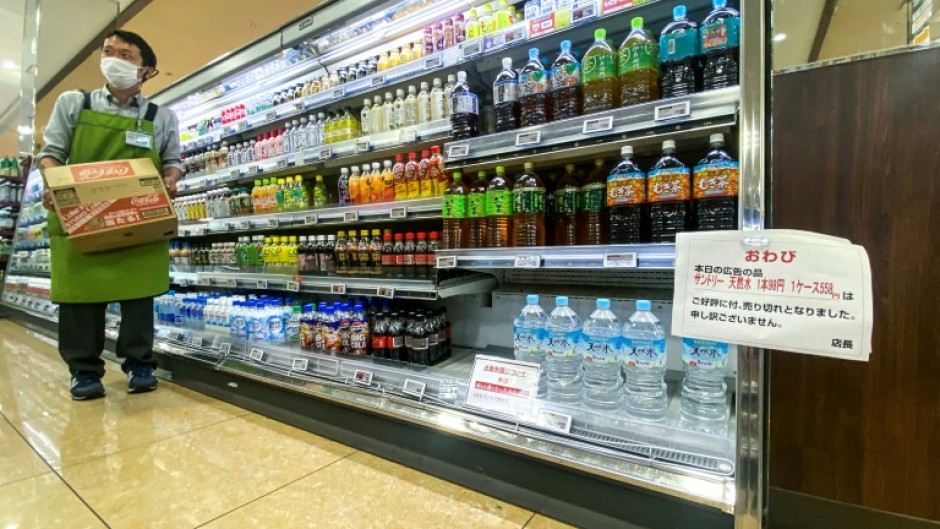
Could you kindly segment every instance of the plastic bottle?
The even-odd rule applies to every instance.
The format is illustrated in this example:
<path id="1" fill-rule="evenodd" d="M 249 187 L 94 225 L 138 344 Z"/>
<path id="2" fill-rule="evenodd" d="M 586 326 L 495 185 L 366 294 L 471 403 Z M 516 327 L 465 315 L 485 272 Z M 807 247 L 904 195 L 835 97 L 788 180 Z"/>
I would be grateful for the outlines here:
<path id="1" fill-rule="evenodd" d="M 543 347 L 543 343 L 546 337 L 549 316 L 539 305 L 539 296 L 531 294 L 526 297 L 526 305 L 515 319 L 513 326 L 514 337 L 513 341 L 514 355 L 517 360 L 542 364 L 545 362 L 545 353 Z"/>
<path id="2" fill-rule="evenodd" d="M 383 275 L 383 257 L 382 253 L 383 249 L 383 242 L 381 232 L 379 229 L 372 229 L 369 247 L 370 263 L 370 273 L 376 275 Z"/>
<path id="3" fill-rule="evenodd" d="M 393 169 L 393 165 L 391 160 L 384 160 L 383 165 L 382 176 L 383 202 L 390 202 L 396 200 L 396 184 Z"/>
<path id="4" fill-rule="evenodd" d="M 577 239 L 579 220 L 581 187 L 573 164 L 566 164 L 565 172 L 561 179 L 557 182 L 554 194 L 554 205 L 555 211 L 554 220 L 555 224 L 554 237 L 554 244 L 558 246 L 569 246 L 578 244 Z"/>
<path id="5" fill-rule="evenodd" d="M 443 117 L 446 119 L 450 119 L 454 112 L 454 101 L 452 96 L 455 85 L 457 81 L 457 77 L 453 74 L 448 74 L 447 81 L 444 85 L 443 89 L 444 99 L 444 110 Z"/>
<path id="6" fill-rule="evenodd" d="M 365 356 L 369 354 L 369 346 L 371 341 L 370 324 L 362 304 L 357 303 L 353 307 L 352 313 L 350 315 L 349 340 L 349 353 L 355 356 Z"/>
<path id="7" fill-rule="evenodd" d="M 430 161 L 430 150 L 426 149 L 421 152 L 422 156 L 418 164 L 417 178 L 418 190 L 418 194 L 416 198 L 428 198 L 433 196 L 433 192 L 437 184 L 436 178 L 433 182 L 431 178 Z"/>
<path id="8" fill-rule="evenodd" d="M 507 247 L 511 245 L 513 214 L 513 199 L 512 186 L 505 174 L 505 167 L 497 166 L 495 175 L 488 185 L 486 193 L 486 209 L 487 247 Z"/>
<path id="9" fill-rule="evenodd" d="M 695 202 L 695 226 L 698 231 L 717 230 L 733 230 L 737 228 L 739 165 L 724 149 L 724 136 L 720 134 L 711 134 L 710 141 L 712 149 L 694 168 L 693 177 L 693 195 Z"/>
<path id="10" fill-rule="evenodd" d="M 468 16 L 465 25 L 465 36 L 466 40 L 476 39 L 481 37 L 481 31 L 480 22 L 478 17 L 478 13 L 476 9 L 469 9 Z"/>
<path id="11" fill-rule="evenodd" d="M 369 166 L 368 164 L 363 164 L 361 172 L 359 172 L 358 187 L 358 194 L 359 200 L 358 204 L 367 204 L 371 203 L 371 198 L 372 194 L 371 185 L 372 181 Z"/>
<path id="12" fill-rule="evenodd" d="M 704 56 L 703 83 L 704 89 L 708 90 L 737 85 L 739 76 L 738 59 L 740 23 L 740 14 L 735 10 L 727 6 L 727 0 L 713 0 L 713 10 L 703 21 L 700 30 L 700 49 Z"/>
<path id="13" fill-rule="evenodd" d="M 512 60 L 509 56 L 502 59 L 503 68 L 497 75 L 493 85 L 493 96 L 496 120 L 495 121 L 495 130 L 499 132 L 517 129 L 519 125 L 519 76 L 512 67 Z"/>
<path id="14" fill-rule="evenodd" d="M 372 162 L 371 167 L 371 172 L 369 176 L 370 183 L 369 187 L 370 193 L 370 203 L 379 203 L 384 201 L 384 195 L 385 195 L 383 174 L 380 162 Z"/>
<path id="15" fill-rule="evenodd" d="M 578 222 L 578 245 L 594 245 L 607 244 L 609 235 L 609 219 L 607 205 L 607 172 L 604 167 L 604 161 L 598 158 L 593 169 L 583 182 L 580 193 L 580 216 Z"/>
<path id="16" fill-rule="evenodd" d="M 360 113 L 360 122 L 363 135 L 369 135 L 374 132 L 371 128 L 371 123 L 370 118 L 372 102 L 368 97 L 363 100 L 363 107 Z"/>
<path id="17" fill-rule="evenodd" d="M 420 197 L 420 190 L 418 178 L 418 167 L 417 152 L 410 152 L 408 155 L 408 160 L 404 167 L 404 180 L 406 188 L 406 199 L 415 199 Z"/>
<path id="18" fill-rule="evenodd" d="M 392 172 L 394 184 L 394 200 L 398 201 L 408 199 L 408 194 L 407 183 L 405 177 L 405 166 L 404 159 L 402 154 L 396 154 L 395 159 L 395 163 L 392 169 Z"/>
<path id="19" fill-rule="evenodd" d="M 584 101 L 583 110 L 585 114 L 608 110 L 618 106 L 619 92 L 617 73 L 617 54 L 606 40 L 606 29 L 600 28 L 595 31 L 595 42 L 585 54 L 582 63 L 582 74 Z"/>
<path id="20" fill-rule="evenodd" d="M 607 204 L 609 208 L 610 228 L 609 243 L 614 244 L 636 244 L 648 239 L 649 228 L 647 224 L 648 216 L 644 213 L 645 205 L 647 201 L 647 186 L 646 175 L 632 159 L 633 151 L 632 146 L 624 146 L 621 150 L 621 160 L 607 177 Z"/>
<path id="21" fill-rule="evenodd" d="M 356 177 L 355 182 L 352 181 L 353 177 L 350 176 L 349 169 L 345 167 L 341 169 L 341 175 L 338 180 L 337 186 L 338 190 L 338 202 L 340 206 L 345 206 L 354 204 L 353 200 L 358 198 L 358 177 Z M 351 184 L 355 183 L 356 187 L 352 188 Z"/>
<path id="22" fill-rule="evenodd" d="M 383 111 L 383 116 L 382 118 L 384 126 L 384 130 L 388 131 L 396 129 L 396 116 L 393 96 L 391 92 L 386 92 L 384 98 L 384 102 L 382 107 Z"/>
<path id="23" fill-rule="evenodd" d="M 445 102 L 448 98 L 445 94 L 442 85 L 441 79 L 435 77 L 432 81 L 432 88 L 430 94 L 430 104 L 431 120 L 434 121 L 440 120 L 445 118 Z"/>
<path id="24" fill-rule="evenodd" d="M 556 298 L 556 307 L 551 313 L 547 323 L 543 347 L 546 357 L 547 385 L 547 395 L 551 401 L 575 403 L 580 401 L 582 396 L 583 376 L 581 368 L 581 359 L 577 352 L 582 324 L 581 319 L 568 305 L 568 297 L 560 296 Z"/>
<path id="25" fill-rule="evenodd" d="M 453 110 L 451 117 L 451 133 L 452 139 L 457 140 L 478 136 L 480 134 L 479 127 L 479 104 L 477 96 L 471 90 L 466 78 L 466 72 L 460 70 L 457 74 L 457 82 L 451 91 L 450 99 Z"/>
<path id="26" fill-rule="evenodd" d="M 432 120 L 430 99 L 429 86 L 427 82 L 421 82 L 420 86 L 420 90 L 416 97 L 417 105 L 417 123 L 426 123 Z"/>
<path id="27" fill-rule="evenodd" d="M 339 305 L 338 310 L 334 309 L 334 313 L 337 323 L 337 333 L 340 344 L 340 351 L 344 354 L 348 354 L 350 351 L 350 343 L 351 315 L 349 304 L 345 303 Z"/>
<path id="28" fill-rule="evenodd" d="M 526 161 L 523 173 L 516 178 L 513 187 L 512 247 L 545 246 L 545 197 L 546 191 L 545 186 L 541 179 L 534 171 L 534 164 Z"/>
<path id="29" fill-rule="evenodd" d="M 552 112 L 553 120 L 565 119 L 581 115 L 583 108 L 583 96 L 581 82 L 581 65 L 577 58 L 571 53 L 571 42 L 566 40 L 561 42 L 561 52 L 551 66 L 551 88 Z"/>
<path id="30" fill-rule="evenodd" d="M 394 110 L 395 128 L 398 129 L 404 128 L 406 124 L 406 120 L 405 99 L 404 100 L 405 93 L 403 89 L 396 89 L 396 97 L 393 104 L 394 106 Z"/>
<path id="31" fill-rule="evenodd" d="M 341 353 L 341 343 L 339 333 L 339 323 L 336 317 L 334 308 L 330 306 L 326 306 L 322 314 L 322 319 L 323 349 L 324 353 L 334 356 Z"/>
<path id="32" fill-rule="evenodd" d="M 690 226 L 691 214 L 690 169 L 675 156 L 675 141 L 667 140 L 663 142 L 663 154 L 648 174 L 647 192 L 649 204 L 652 242 L 675 242 L 676 233 L 688 230 Z"/>
<path id="33" fill-rule="evenodd" d="M 445 189 L 443 205 L 443 233 L 442 248 L 447 249 L 463 248 L 467 247 L 467 201 L 469 192 L 462 180 L 462 173 L 456 170 L 453 175 L 453 182 Z"/>
<path id="34" fill-rule="evenodd" d="M 632 29 L 621 45 L 619 51 L 618 71 L 621 93 L 621 105 L 626 106 L 659 99 L 661 95 L 659 81 L 659 55 L 658 44 L 654 38 L 644 27 L 642 17 L 634 17 L 631 21 Z"/>
<path id="35" fill-rule="evenodd" d="M 496 20 L 491 7 L 488 3 L 483 5 L 482 11 L 479 15 L 480 28 L 481 36 L 485 36 L 493 33 L 496 29 Z"/>
<path id="36" fill-rule="evenodd" d="M 520 94 L 519 98 L 520 118 L 520 126 L 525 127 L 544 123 L 551 120 L 551 103 L 550 99 L 551 85 L 551 77 L 541 61 L 538 48 L 530 48 L 529 53 L 529 60 L 520 71 L 519 78 Z"/>
<path id="37" fill-rule="evenodd" d="M 375 95 L 373 101 L 369 115 L 369 127 L 372 134 L 380 133 L 387 130 L 387 126 L 384 117 L 384 107 L 382 97 L 379 95 Z"/>
<path id="38" fill-rule="evenodd" d="M 483 248 L 487 246 L 487 223 L 486 192 L 488 187 L 488 183 L 485 171 L 478 171 L 476 179 L 469 185 L 467 204 L 467 248 Z"/>
<path id="39" fill-rule="evenodd" d="M 666 344 L 665 335 L 657 317 L 651 311 L 651 302 L 647 300 L 636 300 L 636 310 L 625 324 L 623 331 L 623 359 L 625 376 L 626 410 L 629 415 L 642 419 L 657 420 L 664 418 L 667 407 L 667 389 L 664 379 L 666 368 Z"/>
<path id="40" fill-rule="evenodd" d="M 436 145 L 431 147 L 431 156 L 428 161 L 428 177 L 432 185 L 432 196 L 442 196 L 445 190 L 450 183 L 448 176 L 444 169 L 444 160 L 441 154 L 441 150 L 440 146 Z"/>
<path id="41" fill-rule="evenodd" d="M 621 376 L 621 329 L 616 316 L 610 309 L 610 300 L 601 298 L 596 301 L 596 308 L 584 325 L 578 347 L 584 372 L 584 404 L 589 407 L 600 409 L 618 409 L 622 404 L 622 392 L 623 380 Z"/>
<path id="42" fill-rule="evenodd" d="M 677 5 L 673 10 L 674 20 L 665 26 L 660 37 L 660 53 L 661 69 L 663 73 L 662 84 L 662 93 L 664 98 L 669 98 L 687 95 L 695 92 L 699 74 L 697 65 L 700 44 L 698 27 L 696 23 L 688 19 L 685 5 Z"/>
<path id="43" fill-rule="evenodd" d="M 361 275 L 369 275 L 372 273 L 371 258 L 371 250 L 372 242 L 370 238 L 368 230 L 360 230 L 360 237 L 356 248 L 358 269 L 357 273 Z"/>
<path id="44" fill-rule="evenodd" d="M 314 200 L 314 208 L 320 208 L 325 207 L 328 203 L 329 197 L 329 193 L 321 175 L 316 175 L 315 179 L 314 192 L 313 196 Z"/>
<path id="45" fill-rule="evenodd" d="M 701 421 L 720 421 L 728 418 L 727 387 L 724 381 L 724 375 L 726 370 L 729 350 L 728 344 L 713 341 L 684 338 L 682 359 L 685 371 L 681 392 L 681 407 L 683 416 Z"/>
<path id="46" fill-rule="evenodd" d="M 418 110 L 417 91 L 415 85 L 409 85 L 407 90 L 407 96 L 404 101 L 404 121 L 403 126 L 410 127 L 414 126 L 418 124 Z"/>

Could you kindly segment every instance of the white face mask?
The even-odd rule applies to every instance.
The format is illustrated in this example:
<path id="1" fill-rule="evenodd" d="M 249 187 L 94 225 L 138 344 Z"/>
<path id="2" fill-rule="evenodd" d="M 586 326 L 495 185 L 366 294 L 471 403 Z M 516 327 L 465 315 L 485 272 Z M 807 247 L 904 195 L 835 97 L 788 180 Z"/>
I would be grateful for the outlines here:
<path id="1" fill-rule="evenodd" d="M 139 66 L 125 60 L 113 57 L 103 57 L 101 60 L 101 71 L 108 83 L 118 89 L 127 89 L 132 87 L 143 80 L 138 75 Z"/>

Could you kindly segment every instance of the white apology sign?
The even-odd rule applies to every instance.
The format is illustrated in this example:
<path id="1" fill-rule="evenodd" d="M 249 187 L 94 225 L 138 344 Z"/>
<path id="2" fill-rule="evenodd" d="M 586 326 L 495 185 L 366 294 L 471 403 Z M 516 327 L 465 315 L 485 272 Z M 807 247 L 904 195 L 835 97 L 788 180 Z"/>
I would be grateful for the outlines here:
<path id="1" fill-rule="evenodd" d="M 465 404 L 469 406 L 529 419 L 532 406 L 537 393 L 540 374 L 540 365 L 484 355 L 476 355 Z"/>
<path id="2" fill-rule="evenodd" d="M 674 295 L 672 335 L 710 340 L 867 362 L 870 353 L 873 318 L 870 263 L 865 249 L 846 240 L 813 233 L 791 230 L 765 230 L 757 232 L 728 231 L 705 233 L 682 233 L 677 236 L 676 259 L 676 283 Z"/>

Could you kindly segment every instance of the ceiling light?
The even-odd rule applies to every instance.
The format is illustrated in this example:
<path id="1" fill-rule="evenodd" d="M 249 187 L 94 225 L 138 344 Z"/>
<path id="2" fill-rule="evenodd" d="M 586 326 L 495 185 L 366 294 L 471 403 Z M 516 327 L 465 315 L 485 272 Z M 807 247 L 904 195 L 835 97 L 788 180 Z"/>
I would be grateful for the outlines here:
<path id="1" fill-rule="evenodd" d="M 787 37 L 787 33 L 778 33 L 774 35 L 773 40 L 776 42 L 780 42 L 784 41 Z"/>
<path id="2" fill-rule="evenodd" d="M 13 61 L 9 59 L 4 59 L 2 62 L 2 67 L 5 69 L 12 70 L 16 68 L 16 63 Z"/>

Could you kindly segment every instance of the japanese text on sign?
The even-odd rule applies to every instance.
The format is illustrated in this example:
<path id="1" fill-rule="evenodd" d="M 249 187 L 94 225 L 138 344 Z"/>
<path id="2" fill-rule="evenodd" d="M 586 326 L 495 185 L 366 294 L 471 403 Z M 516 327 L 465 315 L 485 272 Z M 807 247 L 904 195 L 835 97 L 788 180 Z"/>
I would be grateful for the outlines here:
<path id="1" fill-rule="evenodd" d="M 868 256 L 864 249 L 842 240 L 815 234 L 790 230 L 767 230 L 755 235 L 742 232 L 689 233 L 680 235 L 677 241 L 676 284 L 673 312 L 673 335 L 857 360 L 867 360 L 870 350 L 872 323 L 871 277 Z M 742 243 L 743 237 L 762 242 L 759 246 Z"/>
<path id="2" fill-rule="evenodd" d="M 494 411 L 499 413 L 521 417 L 528 417 L 531 413 L 531 408 L 537 393 L 541 366 L 535 364 L 482 355 L 478 355 L 475 360 L 473 372 L 471 376 L 466 402 L 468 406 Z"/>

